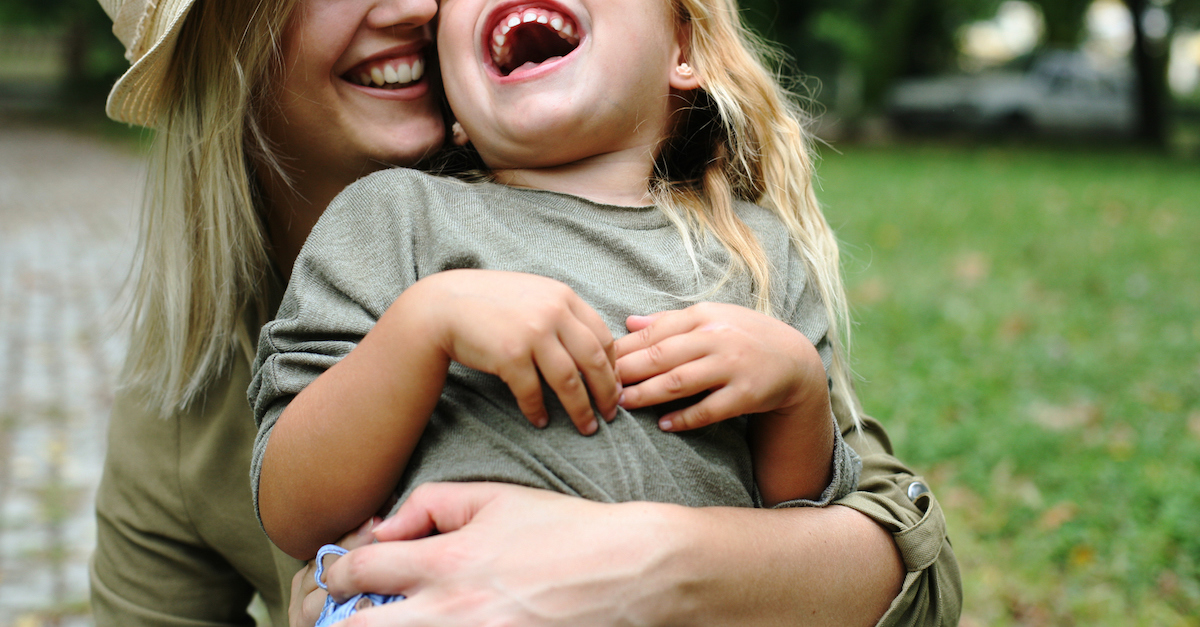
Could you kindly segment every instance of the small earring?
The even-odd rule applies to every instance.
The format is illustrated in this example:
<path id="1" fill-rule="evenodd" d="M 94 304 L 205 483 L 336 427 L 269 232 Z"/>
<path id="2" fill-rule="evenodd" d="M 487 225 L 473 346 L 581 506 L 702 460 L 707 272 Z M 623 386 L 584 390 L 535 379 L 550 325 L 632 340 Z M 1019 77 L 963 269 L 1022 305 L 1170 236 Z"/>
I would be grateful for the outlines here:
<path id="1" fill-rule="evenodd" d="M 453 124 L 451 129 L 452 133 L 452 140 L 455 145 L 460 146 L 464 146 L 469 142 L 469 138 L 460 123 L 456 121 Z"/>
<path id="2" fill-rule="evenodd" d="M 688 63 L 684 62 L 679 64 L 677 71 L 681 76 L 686 77 L 691 77 L 694 72 L 692 68 Z"/>

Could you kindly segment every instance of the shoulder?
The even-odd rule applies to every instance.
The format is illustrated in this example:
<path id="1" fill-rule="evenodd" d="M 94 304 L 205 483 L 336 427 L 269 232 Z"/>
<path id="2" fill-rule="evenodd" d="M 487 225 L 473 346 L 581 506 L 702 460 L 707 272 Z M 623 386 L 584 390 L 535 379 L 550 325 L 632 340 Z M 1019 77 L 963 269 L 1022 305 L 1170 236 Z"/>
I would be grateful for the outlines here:
<path id="1" fill-rule="evenodd" d="M 742 200 L 735 200 L 734 209 L 740 219 L 754 231 L 760 242 L 768 254 L 786 252 L 790 244 L 790 234 L 787 227 L 776 213 L 757 204 Z"/>

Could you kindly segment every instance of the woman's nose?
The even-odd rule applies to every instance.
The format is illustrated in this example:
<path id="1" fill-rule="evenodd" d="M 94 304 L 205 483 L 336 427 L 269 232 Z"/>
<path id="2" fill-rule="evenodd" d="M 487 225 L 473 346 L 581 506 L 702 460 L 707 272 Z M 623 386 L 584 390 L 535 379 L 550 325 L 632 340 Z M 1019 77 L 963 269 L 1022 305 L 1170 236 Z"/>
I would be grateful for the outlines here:
<path id="1" fill-rule="evenodd" d="M 427 25 L 437 13 L 438 7 L 438 0 L 377 0 L 367 15 L 366 22 L 370 28 L 381 29 L 399 26 L 421 27 Z"/>

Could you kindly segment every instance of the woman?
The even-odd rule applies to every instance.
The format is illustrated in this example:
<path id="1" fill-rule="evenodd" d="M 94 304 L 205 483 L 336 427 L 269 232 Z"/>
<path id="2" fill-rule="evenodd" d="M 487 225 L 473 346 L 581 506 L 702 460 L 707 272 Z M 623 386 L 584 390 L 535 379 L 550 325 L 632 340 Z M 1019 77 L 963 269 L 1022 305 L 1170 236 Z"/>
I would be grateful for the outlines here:
<path id="1" fill-rule="evenodd" d="M 250 596 L 260 592 L 276 625 L 286 625 L 287 588 L 299 564 L 281 557 L 266 541 L 251 511 L 247 468 L 254 427 L 244 395 L 251 346 L 308 231 L 334 194 L 358 177 L 388 164 L 413 165 L 438 148 L 445 134 L 432 83 L 424 74 L 435 0 L 102 0 L 135 65 L 115 86 L 107 108 L 112 118 L 158 128 L 146 200 L 126 388 L 113 413 L 108 458 L 98 498 L 98 545 L 91 572 L 97 625 L 243 625 Z M 869 420 L 865 431 L 846 438 L 865 458 L 861 489 L 834 507 L 817 510 L 691 510 L 646 504 L 605 505 L 504 485 L 431 485 L 405 506 L 447 533 L 421 541 L 380 543 L 355 551 L 332 567 L 329 581 L 338 595 L 358 589 L 405 592 L 427 614 L 425 625 L 477 625 L 481 618 L 521 625 L 618 624 L 622 607 L 651 624 L 873 623 L 886 612 L 884 624 L 956 624 L 961 592 L 940 509 L 926 489 L 893 457 L 883 429 Z M 407 58 L 407 71 L 374 81 L 389 90 L 357 90 L 344 73 L 365 60 Z M 296 624 L 302 621 L 309 596 L 295 595 Z M 306 592 L 311 579 L 301 574 L 294 581 Z M 415 529 L 392 529 L 395 537 L 411 537 Z M 814 617 L 812 607 L 835 612 Z"/>

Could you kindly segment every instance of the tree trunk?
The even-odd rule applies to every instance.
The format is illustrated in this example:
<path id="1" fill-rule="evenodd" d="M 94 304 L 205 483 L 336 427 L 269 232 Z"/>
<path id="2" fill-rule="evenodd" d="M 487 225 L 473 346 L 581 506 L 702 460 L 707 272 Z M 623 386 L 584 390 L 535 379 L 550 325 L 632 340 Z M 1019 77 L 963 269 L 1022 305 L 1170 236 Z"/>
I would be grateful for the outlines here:
<path id="1" fill-rule="evenodd" d="M 86 79 L 86 61 L 89 39 L 89 31 L 86 23 L 82 19 L 76 18 L 70 21 L 64 34 L 63 45 L 64 64 L 65 68 L 64 85 L 65 96 L 69 99 L 78 94 Z"/>
<path id="2" fill-rule="evenodd" d="M 1168 110 L 1167 103 L 1168 96 L 1166 78 L 1166 51 L 1162 43 L 1151 41 L 1144 31 L 1144 16 L 1150 0 L 1124 0 L 1132 15 L 1134 30 L 1133 62 L 1136 76 L 1136 101 L 1138 116 L 1136 135 L 1138 141 L 1156 148 L 1165 148 L 1168 140 L 1167 121 Z"/>

